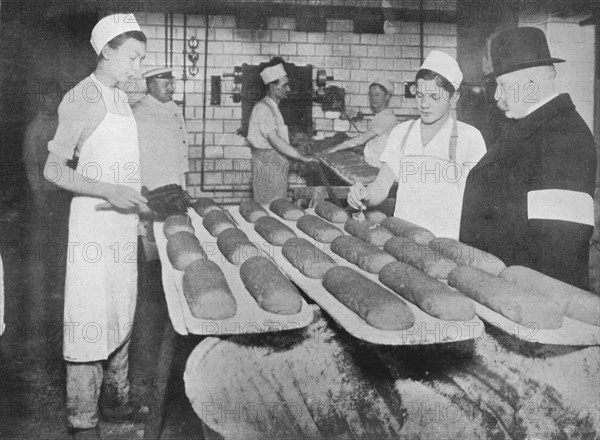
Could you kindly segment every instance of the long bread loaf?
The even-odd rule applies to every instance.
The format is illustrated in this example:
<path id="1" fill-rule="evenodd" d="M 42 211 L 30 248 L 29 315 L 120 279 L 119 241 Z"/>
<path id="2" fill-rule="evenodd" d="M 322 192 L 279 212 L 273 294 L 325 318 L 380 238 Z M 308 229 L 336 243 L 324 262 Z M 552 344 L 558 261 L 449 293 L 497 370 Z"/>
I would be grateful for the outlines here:
<path id="1" fill-rule="evenodd" d="M 379 272 L 379 278 L 382 283 L 430 315 L 443 320 L 460 321 L 470 320 L 474 318 L 474 307 L 471 301 L 462 294 L 451 289 L 443 283 L 404 263 L 396 262 L 387 265 Z"/>
<path id="2" fill-rule="evenodd" d="M 302 302 L 300 294 L 298 290 L 288 278 L 268 259 L 264 257 L 252 257 L 245 261 L 240 268 L 240 276 L 246 288 L 257 302 L 259 306 L 268 312 L 285 315 L 289 315 L 299 313 L 302 307 Z"/>
<path id="3" fill-rule="evenodd" d="M 217 239 L 217 246 L 225 258 L 231 263 L 237 265 L 244 263 L 247 259 L 262 255 L 261 249 L 255 244 L 250 241 L 245 233 L 239 229 L 235 228 L 231 228 L 222 232 Z"/>
<path id="4" fill-rule="evenodd" d="M 281 246 L 289 239 L 296 237 L 294 231 L 280 221 L 272 217 L 268 216 L 266 217 L 262 217 L 257 220 L 255 224 L 255 230 L 269 243 L 276 246 Z"/>
<path id="5" fill-rule="evenodd" d="M 304 211 L 287 199 L 276 199 L 271 202 L 269 209 L 274 213 L 280 217 L 286 220 L 292 221 L 296 221 L 304 215 Z"/>
<path id="6" fill-rule="evenodd" d="M 236 227 L 234 223 L 230 220 L 224 212 L 220 210 L 216 210 L 208 212 L 204 215 L 203 221 L 203 225 L 213 237 L 218 237 L 221 233 L 227 229 Z"/>
<path id="7" fill-rule="evenodd" d="M 198 198 L 192 205 L 195 211 L 202 217 L 208 213 L 212 211 L 222 210 L 217 203 L 213 200 L 209 198 Z"/>
<path id="8" fill-rule="evenodd" d="M 181 231 L 171 235 L 167 242 L 166 251 L 167 249 L 167 255 L 173 267 L 177 270 L 183 271 L 190 263 L 200 259 L 205 260 L 207 257 L 200 244 L 199 240 L 192 234 L 185 231 Z"/>
<path id="9" fill-rule="evenodd" d="M 164 222 L 163 226 L 163 230 L 164 234 L 167 239 L 175 233 L 183 231 L 188 232 L 194 234 L 195 231 L 191 223 L 191 219 L 186 215 L 173 215 L 167 217 Z"/>
<path id="10" fill-rule="evenodd" d="M 503 315 L 516 323 L 527 326 L 533 325 L 540 329 L 556 329 L 561 327 L 563 323 L 563 313 L 557 305 L 544 296 L 532 291 L 524 291 L 515 284 L 476 268 L 468 266 L 459 266 L 449 273 L 448 283 L 476 301 Z"/>
<path id="11" fill-rule="evenodd" d="M 447 279 L 449 272 L 457 266 L 455 262 L 444 257 L 443 255 L 424 245 L 420 245 L 412 240 L 401 236 L 397 236 L 387 241 L 384 246 L 384 250 L 399 260 L 412 266 L 424 272 L 431 277 L 438 279 Z"/>
<path id="12" fill-rule="evenodd" d="M 319 202 L 315 206 L 315 210 L 316 214 L 329 221 L 333 223 L 344 223 L 350 218 L 350 214 L 342 208 L 330 202 L 324 200 Z"/>
<path id="13" fill-rule="evenodd" d="M 372 273 L 378 273 L 386 265 L 397 260 L 393 256 L 383 251 L 379 248 L 356 237 L 352 236 L 342 235 L 334 240 L 331 245 L 331 250 L 353 264 L 355 264 L 365 271 Z"/>
<path id="14" fill-rule="evenodd" d="M 247 221 L 251 223 L 255 222 L 260 218 L 268 215 L 267 211 L 258 203 L 252 199 L 248 199 L 241 202 L 239 207 L 239 211 L 243 218 Z"/>
<path id="15" fill-rule="evenodd" d="M 393 331 L 406 330 L 414 325 L 414 315 L 408 306 L 401 298 L 352 269 L 347 267 L 338 266 L 331 269 L 324 275 L 323 285 L 335 298 L 372 326 L 379 329 Z"/>
<path id="16" fill-rule="evenodd" d="M 497 257 L 489 253 L 455 240 L 448 238 L 441 237 L 433 239 L 429 244 L 429 247 L 449 259 L 456 262 L 460 266 L 472 266 L 497 276 L 506 268 L 506 265 Z"/>
<path id="17" fill-rule="evenodd" d="M 504 270 L 500 275 L 501 278 L 514 283 L 522 289 L 526 291 L 535 291 L 542 295 L 546 296 L 556 303 L 560 308 L 565 310 L 565 315 L 570 318 L 578 320 L 593 325 L 600 326 L 600 297 L 590 292 L 578 288 L 526 267 L 520 266 L 511 266 Z"/>
<path id="18" fill-rule="evenodd" d="M 183 277 L 183 292 L 191 312 L 196 318 L 205 319 L 225 319 L 233 317 L 237 310 L 237 305 L 223 273 L 216 263 L 209 260 L 199 260 L 192 263 L 185 269 Z"/>
<path id="19" fill-rule="evenodd" d="M 306 277 L 319 279 L 323 277 L 328 270 L 336 266 L 336 262 L 328 255 L 305 239 L 296 237 L 286 241 L 282 248 L 282 253 L 286 259 Z"/>
<path id="20" fill-rule="evenodd" d="M 337 237 L 343 235 L 343 232 L 323 219 L 319 217 L 311 215 L 305 215 L 297 220 L 296 227 L 317 241 L 324 243 L 330 243 Z"/>
<path id="21" fill-rule="evenodd" d="M 350 234 L 367 242 L 382 248 L 386 241 L 393 237 L 391 232 L 381 226 L 366 220 L 361 221 L 354 219 L 350 219 L 345 224 L 344 229 Z"/>
<path id="22" fill-rule="evenodd" d="M 381 222 L 381 225 L 397 236 L 402 236 L 410 239 L 420 244 L 427 245 L 435 236 L 432 232 L 420 226 L 396 217 L 388 217 Z"/>

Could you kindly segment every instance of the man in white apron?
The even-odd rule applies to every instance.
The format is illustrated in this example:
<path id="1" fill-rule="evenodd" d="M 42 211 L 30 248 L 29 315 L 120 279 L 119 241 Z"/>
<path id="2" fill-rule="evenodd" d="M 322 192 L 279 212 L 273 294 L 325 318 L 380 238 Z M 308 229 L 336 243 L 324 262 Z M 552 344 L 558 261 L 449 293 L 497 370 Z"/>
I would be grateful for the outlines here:
<path id="1" fill-rule="evenodd" d="M 65 96 L 59 108 L 59 125 L 55 137 L 49 144 L 49 153 L 44 174 L 47 179 L 74 193 L 69 222 L 69 247 L 65 291 L 63 354 L 66 361 L 67 379 L 67 423 L 75 438 L 100 438 L 97 427 L 100 409 L 104 419 L 114 421 L 134 421 L 148 410 L 129 401 L 128 354 L 137 294 L 137 212 L 145 207 L 146 199 L 140 195 L 139 150 L 136 124 L 125 94 L 116 87 L 118 82 L 131 80 L 145 55 L 145 38 L 132 14 L 117 14 L 103 18 L 93 30 L 91 42 L 100 58 L 95 72 L 81 82 Z M 75 172 L 66 167 L 66 163 L 75 150 L 79 163 Z M 97 206 L 109 201 L 114 209 L 98 211 Z"/>
<path id="2" fill-rule="evenodd" d="M 288 77 L 281 63 L 274 66 L 266 67 L 260 74 L 263 81 L 267 86 L 267 95 L 256 103 L 251 114 L 247 139 L 252 147 L 252 174 L 253 196 L 254 200 L 262 204 L 267 204 L 278 198 L 283 198 L 287 196 L 289 165 L 289 159 L 296 160 L 307 163 L 317 161 L 301 154 L 289 144 L 288 128 L 284 121 L 278 106 L 281 101 L 286 98 L 290 89 Z"/>
<path id="3" fill-rule="evenodd" d="M 458 90 L 463 77 L 456 60 L 442 52 L 433 50 L 427 57 L 416 76 L 416 97 L 420 118 L 415 121 L 407 121 L 395 127 L 390 134 L 385 149 L 380 158 L 383 166 L 375 181 L 366 188 L 358 183 L 349 190 L 348 203 L 357 210 L 365 205 L 376 206 L 386 198 L 394 181 L 398 182 L 394 215 L 428 229 L 436 235 L 458 239 L 464 189 L 469 170 L 476 164 L 486 151 L 483 138 L 476 128 L 458 121 L 450 116 L 451 106 L 458 98 Z"/>

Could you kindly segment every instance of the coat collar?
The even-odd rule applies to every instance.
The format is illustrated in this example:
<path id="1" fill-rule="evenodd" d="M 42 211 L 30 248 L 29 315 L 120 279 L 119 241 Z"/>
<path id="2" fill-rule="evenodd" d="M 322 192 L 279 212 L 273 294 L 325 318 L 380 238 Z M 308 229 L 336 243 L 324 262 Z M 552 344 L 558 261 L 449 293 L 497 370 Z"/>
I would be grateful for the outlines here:
<path id="1" fill-rule="evenodd" d="M 562 113 L 573 111 L 575 107 L 568 93 L 562 93 L 530 114 L 523 118 L 518 120 L 506 122 L 502 133 L 500 137 L 500 142 L 509 141 L 517 141 L 526 138 L 538 129 L 549 120 Z"/>

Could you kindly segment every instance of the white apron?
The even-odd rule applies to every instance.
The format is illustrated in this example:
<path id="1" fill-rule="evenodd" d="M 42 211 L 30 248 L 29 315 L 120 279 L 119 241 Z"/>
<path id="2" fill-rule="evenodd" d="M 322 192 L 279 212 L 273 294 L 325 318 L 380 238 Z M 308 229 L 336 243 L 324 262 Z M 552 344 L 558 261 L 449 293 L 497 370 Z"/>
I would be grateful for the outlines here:
<path id="1" fill-rule="evenodd" d="M 273 148 L 264 149 L 260 148 L 252 148 L 252 175 L 253 199 L 260 204 L 267 204 L 276 199 L 287 197 L 289 167 L 290 163 L 288 159 Z M 281 116 L 278 116 L 272 105 L 268 104 L 270 109 L 277 124 L 277 131 L 279 136 L 289 144 L 289 133 L 288 126 L 284 124 Z"/>
<path id="2" fill-rule="evenodd" d="M 69 245 L 65 291 L 64 330 L 63 354 L 66 361 L 87 362 L 106 359 L 111 353 L 128 340 L 131 334 L 137 294 L 137 234 L 138 216 L 134 214 L 124 214 L 113 211 L 96 211 L 94 206 L 104 203 L 105 199 L 83 196 L 77 196 L 72 199 L 69 227 Z M 82 146 L 77 171 L 92 180 L 122 184 L 140 191 L 139 151 L 136 122 L 128 106 L 129 116 L 123 116 L 107 112 L 105 118 Z"/>
<path id="3" fill-rule="evenodd" d="M 413 120 L 402 141 L 401 148 L 401 162 L 394 216 L 411 222 L 428 229 L 437 236 L 458 239 L 459 235 L 462 206 L 461 179 L 460 165 L 456 163 L 457 133 L 457 123 L 455 119 L 449 142 L 448 159 L 425 155 L 403 155 L 406 148 L 406 142 L 410 132 L 416 126 Z"/>

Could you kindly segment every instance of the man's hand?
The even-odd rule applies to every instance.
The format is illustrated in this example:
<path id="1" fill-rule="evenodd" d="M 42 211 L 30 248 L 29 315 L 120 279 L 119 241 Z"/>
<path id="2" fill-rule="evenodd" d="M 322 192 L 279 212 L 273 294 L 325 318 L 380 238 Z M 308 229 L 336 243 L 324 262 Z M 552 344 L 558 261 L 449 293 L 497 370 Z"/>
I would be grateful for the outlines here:
<path id="1" fill-rule="evenodd" d="M 347 200 L 350 206 L 355 209 L 367 209 L 366 205 L 362 203 L 363 200 L 367 200 L 369 197 L 369 193 L 366 187 L 360 183 L 356 183 L 350 188 Z"/>
<path id="2" fill-rule="evenodd" d="M 133 208 L 148 209 L 146 205 L 147 199 L 138 192 L 132 188 L 124 185 L 115 184 L 110 186 L 109 190 L 105 197 L 112 205 L 119 209 L 127 210 Z"/>

